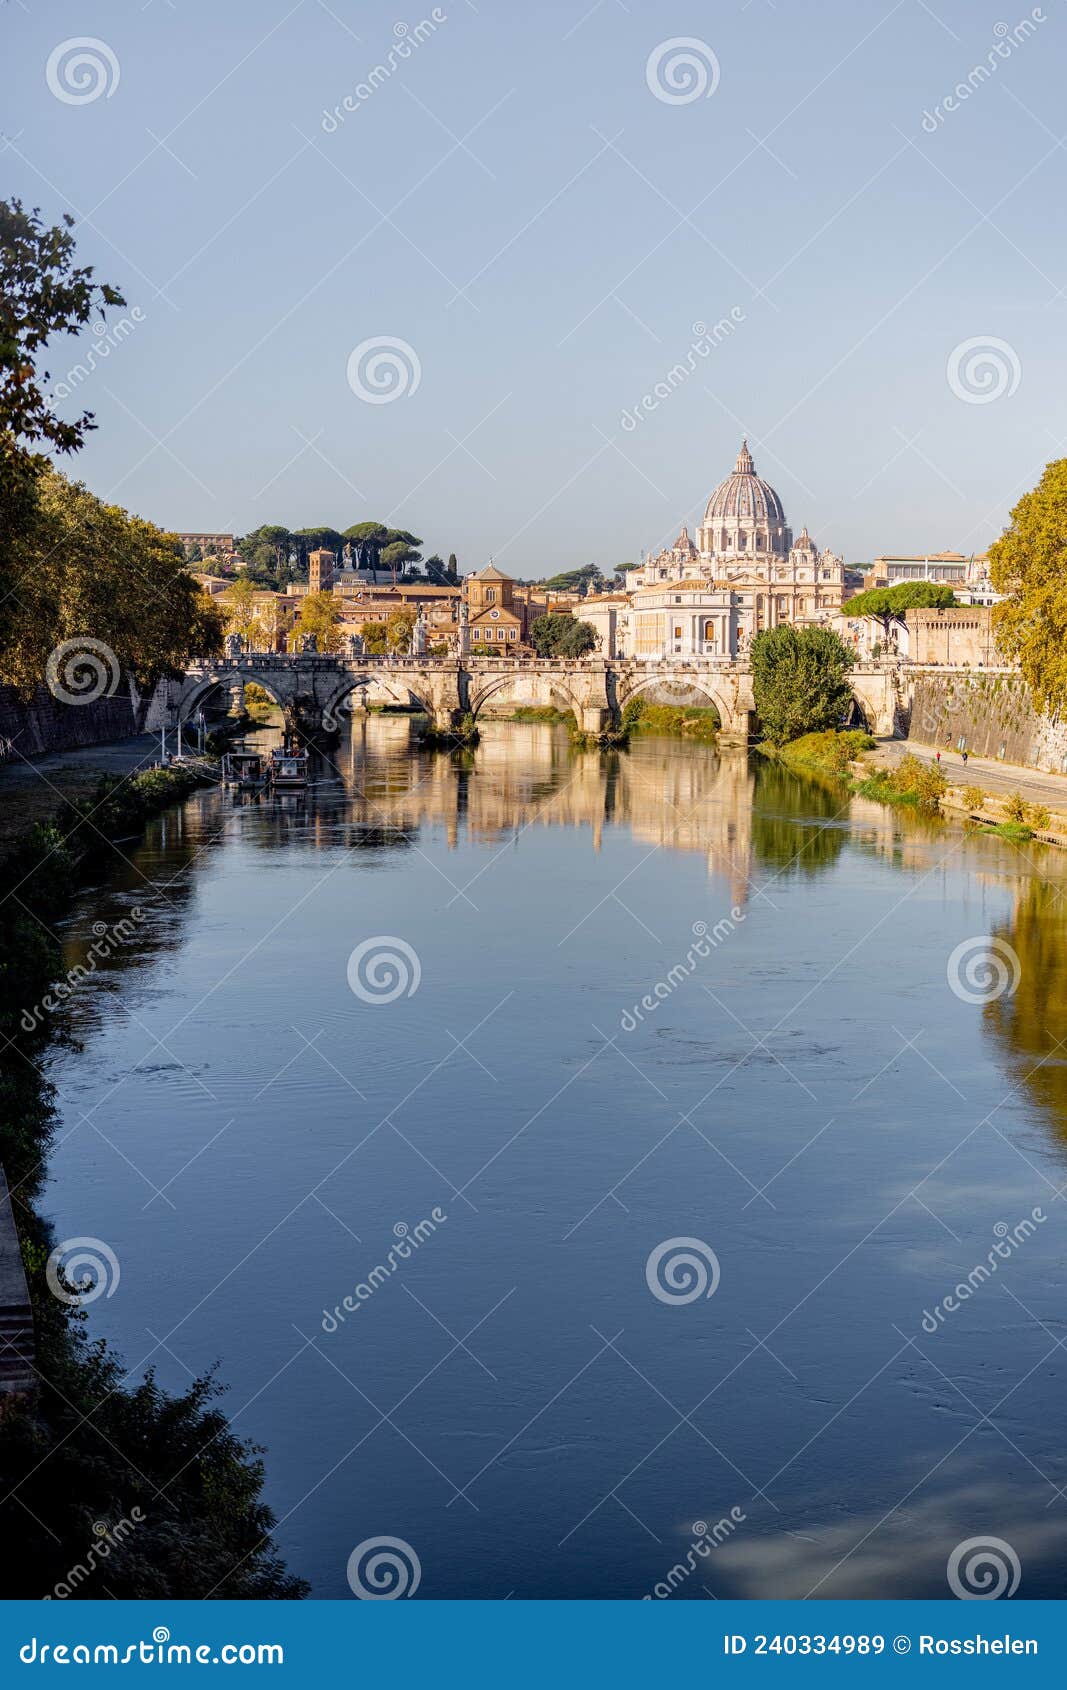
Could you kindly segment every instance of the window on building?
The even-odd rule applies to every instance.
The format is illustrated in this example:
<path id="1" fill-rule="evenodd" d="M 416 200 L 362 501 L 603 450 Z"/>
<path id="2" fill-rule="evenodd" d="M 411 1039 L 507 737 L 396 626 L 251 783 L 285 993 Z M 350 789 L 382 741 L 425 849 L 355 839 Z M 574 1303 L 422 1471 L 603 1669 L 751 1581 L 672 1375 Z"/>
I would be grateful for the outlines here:
<path id="1" fill-rule="evenodd" d="M 492 587 L 485 588 L 485 599 L 487 603 L 495 601 L 496 594 L 496 590 Z"/>
<path id="2" fill-rule="evenodd" d="M 514 640 L 516 637 L 516 628 L 512 628 L 507 631 L 507 636 L 509 640 Z"/>
<path id="3" fill-rule="evenodd" d="M 674 638 L 677 640 L 681 640 L 683 635 L 682 625 L 675 625 L 674 630 Z"/>

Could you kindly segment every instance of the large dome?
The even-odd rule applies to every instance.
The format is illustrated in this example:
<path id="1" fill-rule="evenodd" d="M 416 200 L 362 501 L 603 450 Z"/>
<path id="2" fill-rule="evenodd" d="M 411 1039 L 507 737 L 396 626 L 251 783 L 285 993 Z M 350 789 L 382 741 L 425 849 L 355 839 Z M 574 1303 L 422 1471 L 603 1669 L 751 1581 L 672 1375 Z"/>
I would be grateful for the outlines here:
<path id="1" fill-rule="evenodd" d="M 701 549 L 712 553 L 761 552 L 787 555 L 792 541 L 781 499 L 773 487 L 757 475 L 747 442 L 743 440 L 733 473 L 720 483 L 708 500 L 701 532 Z"/>
<path id="2" fill-rule="evenodd" d="M 747 447 L 747 441 L 743 441 L 733 472 L 715 490 L 707 503 L 704 520 L 706 525 L 726 520 L 731 522 L 739 518 L 749 518 L 761 523 L 785 524 L 784 508 L 776 490 L 756 474 L 752 457 Z"/>

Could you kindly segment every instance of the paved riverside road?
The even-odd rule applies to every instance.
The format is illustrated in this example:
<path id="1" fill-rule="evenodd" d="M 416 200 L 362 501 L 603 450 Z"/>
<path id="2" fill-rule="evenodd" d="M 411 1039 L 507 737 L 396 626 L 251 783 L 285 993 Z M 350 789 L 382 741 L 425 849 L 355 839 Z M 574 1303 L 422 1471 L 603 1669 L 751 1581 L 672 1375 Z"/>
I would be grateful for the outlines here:
<path id="1" fill-rule="evenodd" d="M 14 752 L 0 764 L 0 845 L 19 834 L 35 821 L 43 821 L 54 813 L 63 797 L 84 798 L 92 792 L 103 774 L 127 776 L 160 760 L 159 734 L 134 736 L 123 740 L 78 747 L 47 754 L 32 762 Z"/>
<path id="2" fill-rule="evenodd" d="M 953 748 L 942 748 L 940 768 L 950 784 L 962 787 L 972 784 L 999 796 L 1019 792 L 1025 800 L 1044 804 L 1051 810 L 1067 813 L 1067 775 L 1059 775 L 971 755 L 965 765 L 959 753 Z M 928 766 L 936 766 L 935 747 L 909 740 L 880 740 L 877 750 L 863 755 L 875 765 L 890 768 L 898 764 L 909 753 Z"/>

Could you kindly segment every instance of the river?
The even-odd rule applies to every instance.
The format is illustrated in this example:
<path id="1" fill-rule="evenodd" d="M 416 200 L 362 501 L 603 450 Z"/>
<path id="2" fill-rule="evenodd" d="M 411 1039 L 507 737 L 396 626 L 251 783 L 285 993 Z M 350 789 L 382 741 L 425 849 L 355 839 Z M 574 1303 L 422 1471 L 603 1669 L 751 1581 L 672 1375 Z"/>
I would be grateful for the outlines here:
<path id="1" fill-rule="evenodd" d="M 576 752 L 553 724 L 488 724 L 476 750 L 414 752 L 407 718 L 358 717 L 308 795 L 261 803 L 211 788 L 155 821 L 103 884 L 86 891 L 62 933 L 72 966 L 100 923 L 135 920 L 137 936 L 76 993 L 50 1066 L 61 1118 L 44 1205 L 60 1239 L 90 1235 L 114 1250 L 122 1278 L 88 1309 L 90 1330 L 175 1389 L 217 1361 L 235 1429 L 262 1446 L 281 1553 L 321 1598 L 350 1598 L 349 1555 L 368 1539 L 397 1538 L 418 1560 L 420 1597 L 944 1597 L 952 1550 L 974 1537 L 999 1539 L 1018 1561 L 1021 1596 L 1060 1596 L 1067 1557 L 1064 1183 L 1067 1179 L 1067 908 L 1060 859 L 841 796 L 743 753 L 642 736 L 626 752 Z M 967 966 L 992 945 L 992 973 Z"/>

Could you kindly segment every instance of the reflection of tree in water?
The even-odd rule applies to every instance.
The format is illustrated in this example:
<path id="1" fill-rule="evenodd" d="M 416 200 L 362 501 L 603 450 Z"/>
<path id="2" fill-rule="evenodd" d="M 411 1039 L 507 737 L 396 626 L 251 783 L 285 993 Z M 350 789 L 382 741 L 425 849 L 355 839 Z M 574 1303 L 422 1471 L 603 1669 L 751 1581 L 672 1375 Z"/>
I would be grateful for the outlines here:
<path id="1" fill-rule="evenodd" d="M 984 1023 L 1007 1054 L 1014 1079 L 1050 1117 L 1057 1131 L 1067 1138 L 1067 1048 L 1056 1049 L 1058 1042 L 1067 1035 L 1067 896 L 1061 886 L 1032 878 L 1020 889 L 1010 921 L 996 930 L 995 937 L 1010 944 L 1019 959 L 1018 984 L 1014 992 L 1006 994 L 984 1006 Z"/>
<path id="2" fill-rule="evenodd" d="M 843 788 L 835 788 L 800 776 L 776 762 L 759 756 L 752 758 L 755 775 L 751 839 L 753 856 L 762 867 L 812 876 L 835 864 L 847 840 L 849 801 Z"/>

